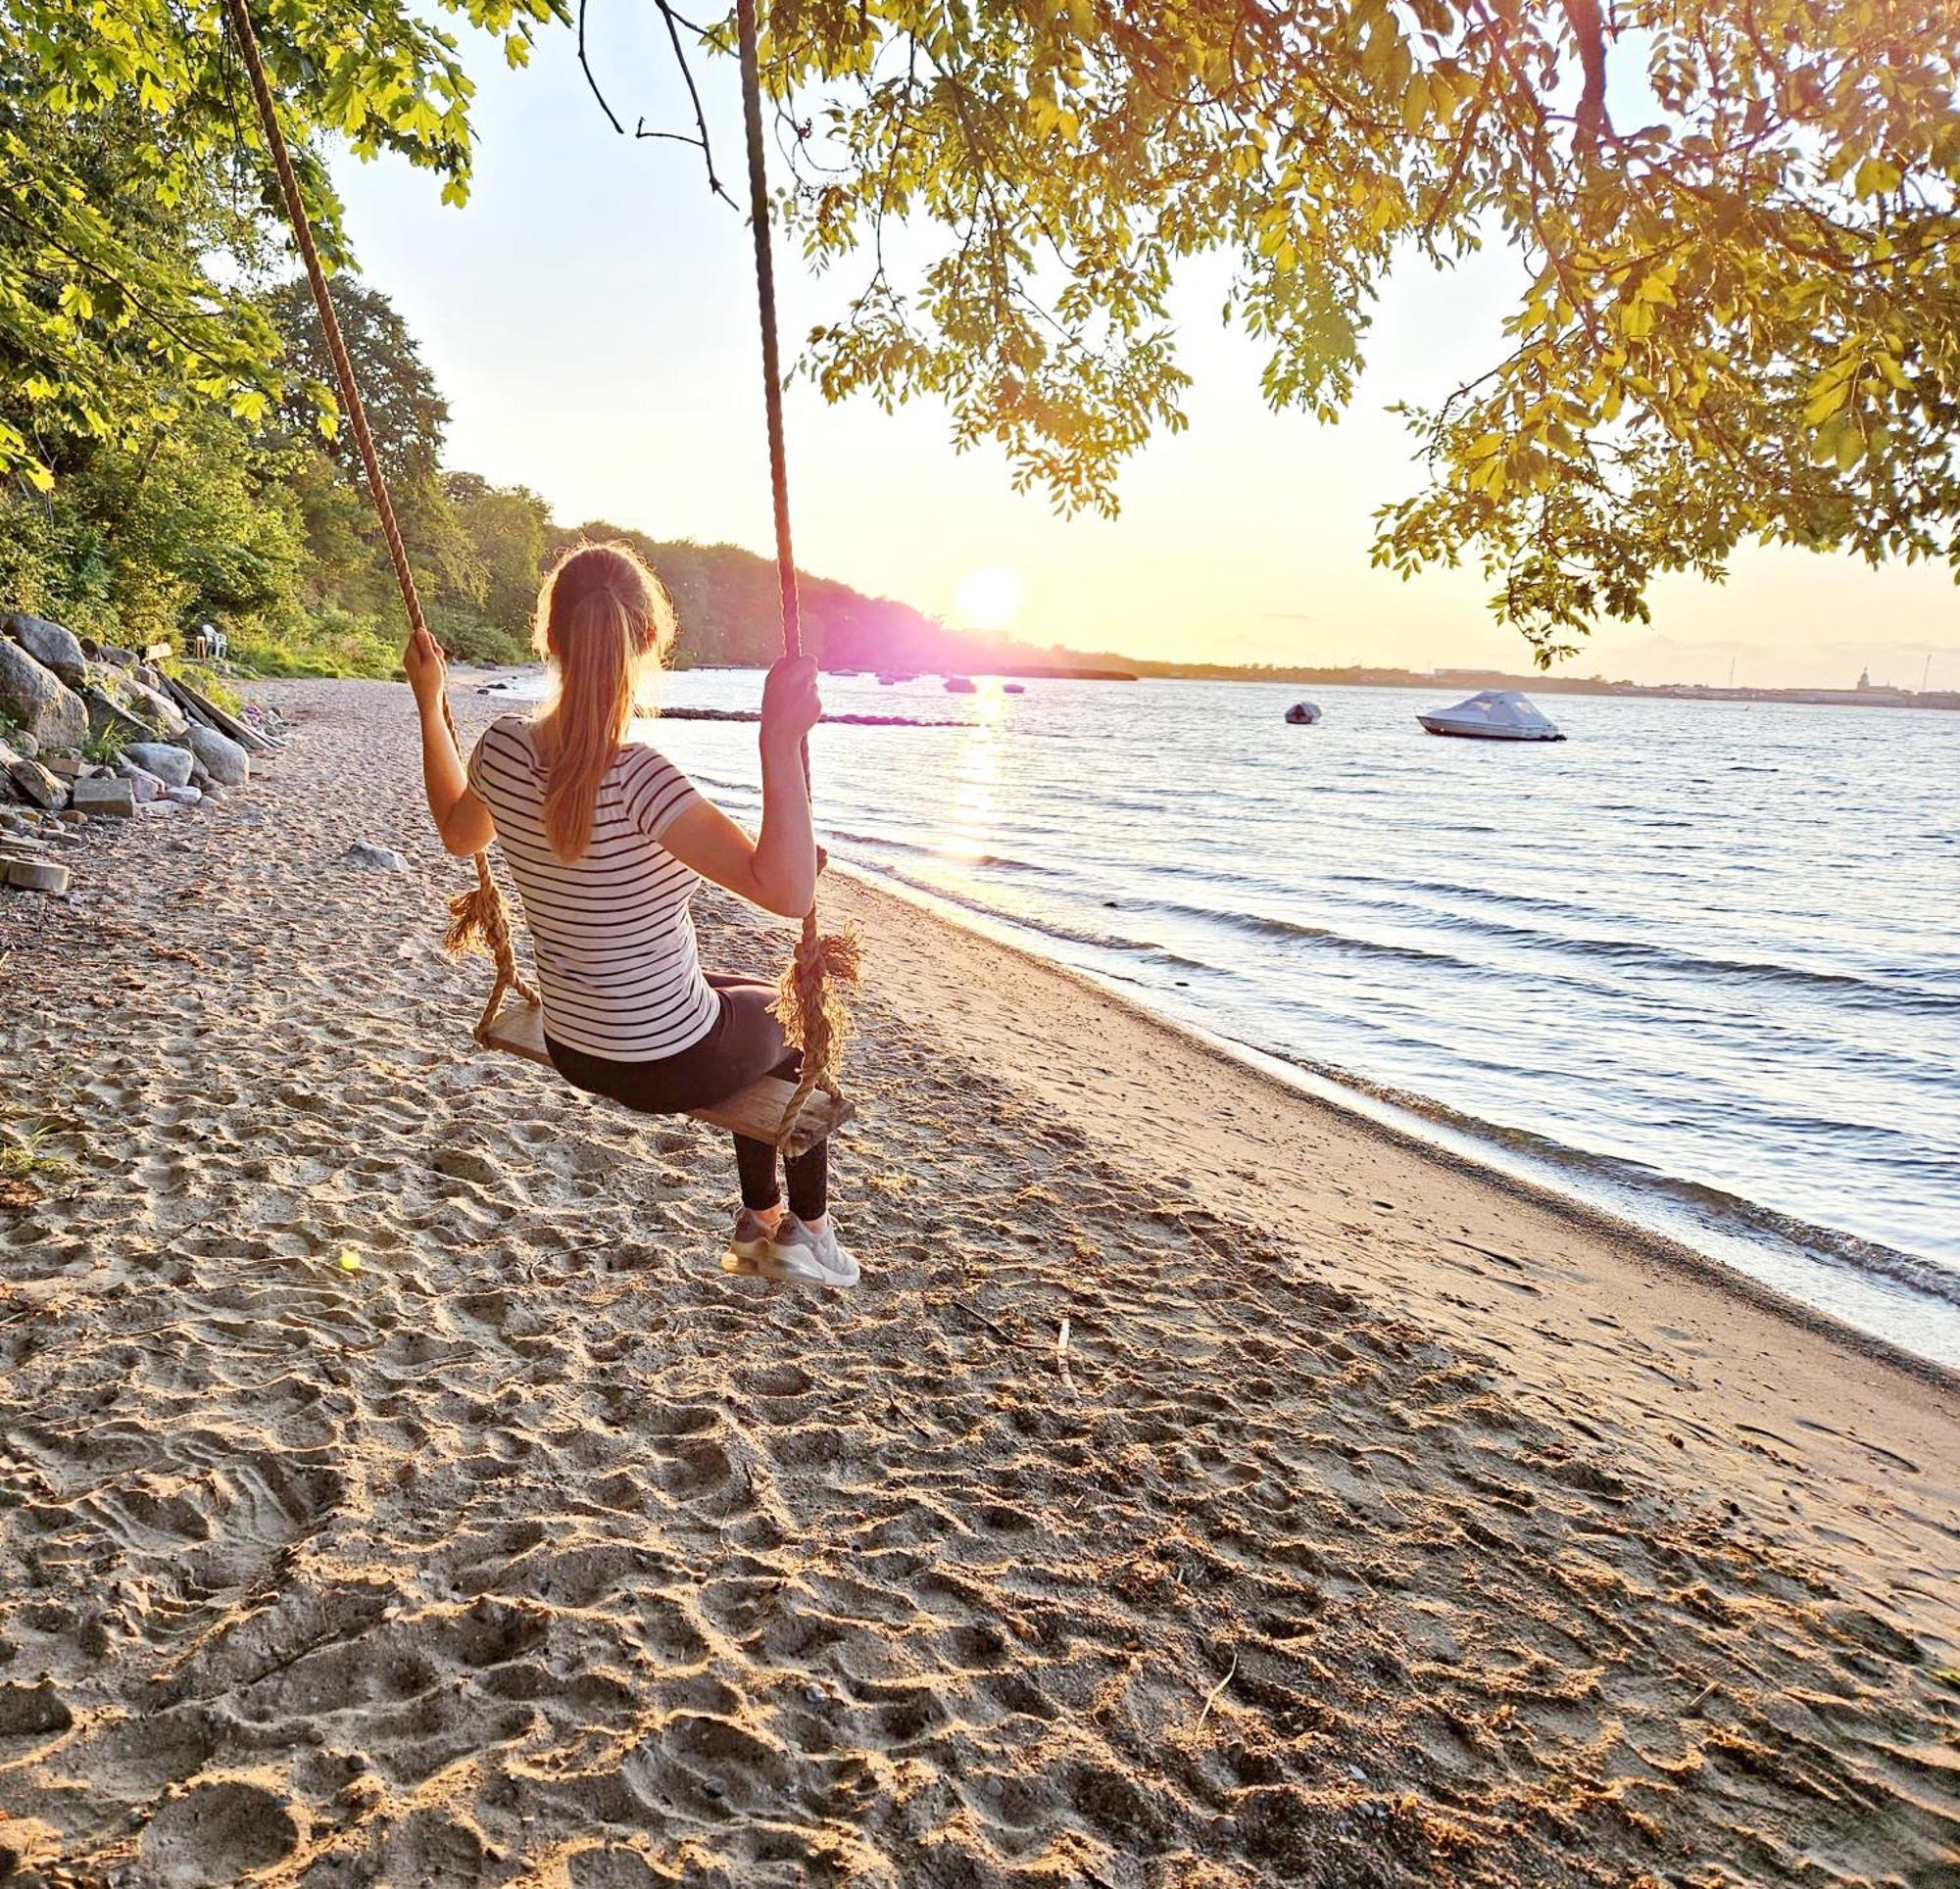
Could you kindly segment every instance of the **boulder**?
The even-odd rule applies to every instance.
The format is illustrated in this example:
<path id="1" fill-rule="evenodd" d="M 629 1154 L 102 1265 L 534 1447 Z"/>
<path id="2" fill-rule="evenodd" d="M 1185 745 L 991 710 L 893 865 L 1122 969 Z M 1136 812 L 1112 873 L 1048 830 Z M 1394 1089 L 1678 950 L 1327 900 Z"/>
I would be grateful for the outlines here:
<path id="1" fill-rule="evenodd" d="M 17 757 L 34 759 L 39 758 L 40 745 L 36 737 L 24 731 L 16 731 L 13 737 L 13 747 Z"/>
<path id="2" fill-rule="evenodd" d="M 168 744 L 143 742 L 129 744 L 122 751 L 124 757 L 164 782 L 167 787 L 182 788 L 190 783 L 196 762 L 193 752 L 187 748 Z"/>
<path id="3" fill-rule="evenodd" d="M 54 673 L 14 641 L 0 637 L 0 713 L 34 738 L 43 749 L 77 748 L 89 735 L 89 716 L 86 704 Z"/>
<path id="4" fill-rule="evenodd" d="M 134 790 L 126 779 L 91 777 L 77 780 L 72 790 L 72 806 L 76 810 L 98 817 L 133 818 L 135 807 Z"/>
<path id="5" fill-rule="evenodd" d="M 188 729 L 189 744 L 196 759 L 217 783 L 229 787 L 245 785 L 250 775 L 249 759 L 243 747 L 218 731 L 193 722 Z"/>
<path id="6" fill-rule="evenodd" d="M 191 785 L 168 785 L 165 790 L 167 799 L 177 805 L 193 806 L 199 804 L 204 798 L 202 791 Z"/>
<path id="7" fill-rule="evenodd" d="M 8 771 L 15 785 L 27 799 L 45 809 L 58 812 L 67 806 L 69 799 L 68 784 L 31 758 L 21 758 L 13 761 Z"/>
<path id="8" fill-rule="evenodd" d="M 74 634 L 58 624 L 24 613 L 10 613 L 0 619 L 0 631 L 9 636 L 38 661 L 65 682 L 77 686 L 87 679 L 83 647 Z"/>
<path id="9" fill-rule="evenodd" d="M 90 725 L 98 733 L 106 725 L 120 726 L 141 738 L 172 740 L 182 736 L 188 719 L 172 700 L 121 671 L 97 667 L 86 692 Z"/>
<path id="10" fill-rule="evenodd" d="M 163 799 L 167 789 L 164 781 L 126 758 L 126 755 L 118 755 L 115 765 L 117 774 L 131 786 L 135 802 L 140 805 Z"/>

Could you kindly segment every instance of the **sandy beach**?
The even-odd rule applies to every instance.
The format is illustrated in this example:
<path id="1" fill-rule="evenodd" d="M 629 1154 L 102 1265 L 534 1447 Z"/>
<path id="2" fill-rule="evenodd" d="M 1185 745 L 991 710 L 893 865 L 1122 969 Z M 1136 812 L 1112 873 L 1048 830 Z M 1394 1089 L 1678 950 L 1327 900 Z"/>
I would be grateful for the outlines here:
<path id="1" fill-rule="evenodd" d="M 45 1158 L 0 1221 L 0 1876 L 31 1883 L 1176 1885 L 1960 1883 L 1960 1390 L 1665 1249 L 1340 1114 L 1054 969 L 841 878 L 824 896 L 864 932 L 870 968 L 851 1075 L 863 1114 L 836 1160 L 838 1215 L 866 1276 L 855 1296 L 783 1289 L 717 1271 L 734 1185 L 725 1141 L 692 1123 L 628 1117 L 470 1041 L 488 967 L 441 956 L 442 899 L 464 881 L 424 819 L 407 691 L 387 684 L 281 684 L 263 691 L 297 726 L 247 796 L 90 835 L 69 901 L 0 898 L 0 1135 Z M 789 935 L 716 896 L 698 907 L 711 962 L 772 970 Z M 354 841 L 401 848 L 407 873 L 347 864 Z M 496 710 L 465 686 L 453 700 L 467 734 Z"/>

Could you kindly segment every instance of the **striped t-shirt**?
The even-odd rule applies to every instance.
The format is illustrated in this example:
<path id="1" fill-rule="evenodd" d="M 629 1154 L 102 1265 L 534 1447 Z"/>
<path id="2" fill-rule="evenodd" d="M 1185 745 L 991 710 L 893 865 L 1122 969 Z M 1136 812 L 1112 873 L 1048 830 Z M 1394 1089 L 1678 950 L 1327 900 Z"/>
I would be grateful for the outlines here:
<path id="1" fill-rule="evenodd" d="M 487 729 L 468 760 L 467 782 L 494 816 L 498 839 L 517 884 L 534 942 L 547 1037 L 572 1049 L 617 1061 L 647 1061 L 676 1054 L 705 1037 L 716 1021 L 719 1003 L 701 972 L 689 905 L 700 877 L 659 844 L 674 817 L 701 797 L 686 777 L 653 748 L 633 741 L 621 747 L 600 785 L 589 849 L 575 862 L 559 858 L 546 836 L 543 817 L 547 779 L 527 718 L 506 715 Z"/>

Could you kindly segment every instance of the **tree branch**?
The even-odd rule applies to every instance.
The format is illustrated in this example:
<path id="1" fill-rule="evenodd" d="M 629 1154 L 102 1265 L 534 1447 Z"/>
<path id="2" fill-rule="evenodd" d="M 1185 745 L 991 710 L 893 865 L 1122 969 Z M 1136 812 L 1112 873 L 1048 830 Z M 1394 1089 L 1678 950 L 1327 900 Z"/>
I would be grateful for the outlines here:
<path id="1" fill-rule="evenodd" d="M 601 89 L 589 62 L 586 49 L 586 0 L 578 0 L 576 20 L 576 56 L 589 88 L 615 133 L 624 136 L 624 128 Z"/>
<path id="2" fill-rule="evenodd" d="M 712 152 L 700 95 L 689 61 L 679 35 L 680 24 L 685 24 L 701 38 L 708 37 L 700 28 L 682 21 L 666 0 L 655 0 L 665 24 L 674 55 L 690 96 L 698 131 L 697 140 L 703 153 L 710 190 L 712 194 L 733 205 L 734 200 L 720 182 L 715 170 Z"/>
<path id="3" fill-rule="evenodd" d="M 1584 72 L 1584 85 L 1576 113 L 1575 154 L 1583 160 L 1592 159 L 1603 134 L 1612 134 L 1606 107 L 1606 57 L 1605 26 L 1597 0 L 1561 0 L 1562 9 L 1575 40 Z"/>

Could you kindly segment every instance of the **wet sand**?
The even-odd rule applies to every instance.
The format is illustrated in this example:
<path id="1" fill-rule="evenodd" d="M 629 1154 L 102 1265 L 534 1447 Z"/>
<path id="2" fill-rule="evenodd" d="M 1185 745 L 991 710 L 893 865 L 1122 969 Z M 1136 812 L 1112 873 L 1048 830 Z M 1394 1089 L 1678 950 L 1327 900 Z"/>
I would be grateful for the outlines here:
<path id="1" fill-rule="evenodd" d="M 469 1042 L 485 971 L 439 955 L 441 899 L 460 880 L 425 829 L 405 691 L 379 684 L 285 684 L 268 691 L 301 725 L 247 798 L 96 838 L 68 905 L 0 905 L 0 1134 L 48 1161 L 0 1225 L 0 1849 L 48 1881 L 1038 1884 L 1945 1882 L 1960 1873 L 1960 1396 L 1671 1253 L 1305 1099 L 1066 975 L 848 883 L 825 896 L 864 929 L 872 963 L 853 1079 L 865 1113 L 836 1161 L 839 1216 L 866 1270 L 855 1297 L 787 1290 L 719 1273 L 733 1164 L 710 1131 L 624 1115 Z M 732 969 L 773 965 L 787 932 L 704 899 L 708 955 Z M 355 839 L 402 848 L 405 875 L 341 863 Z M 495 710 L 460 691 L 466 727 Z"/>

